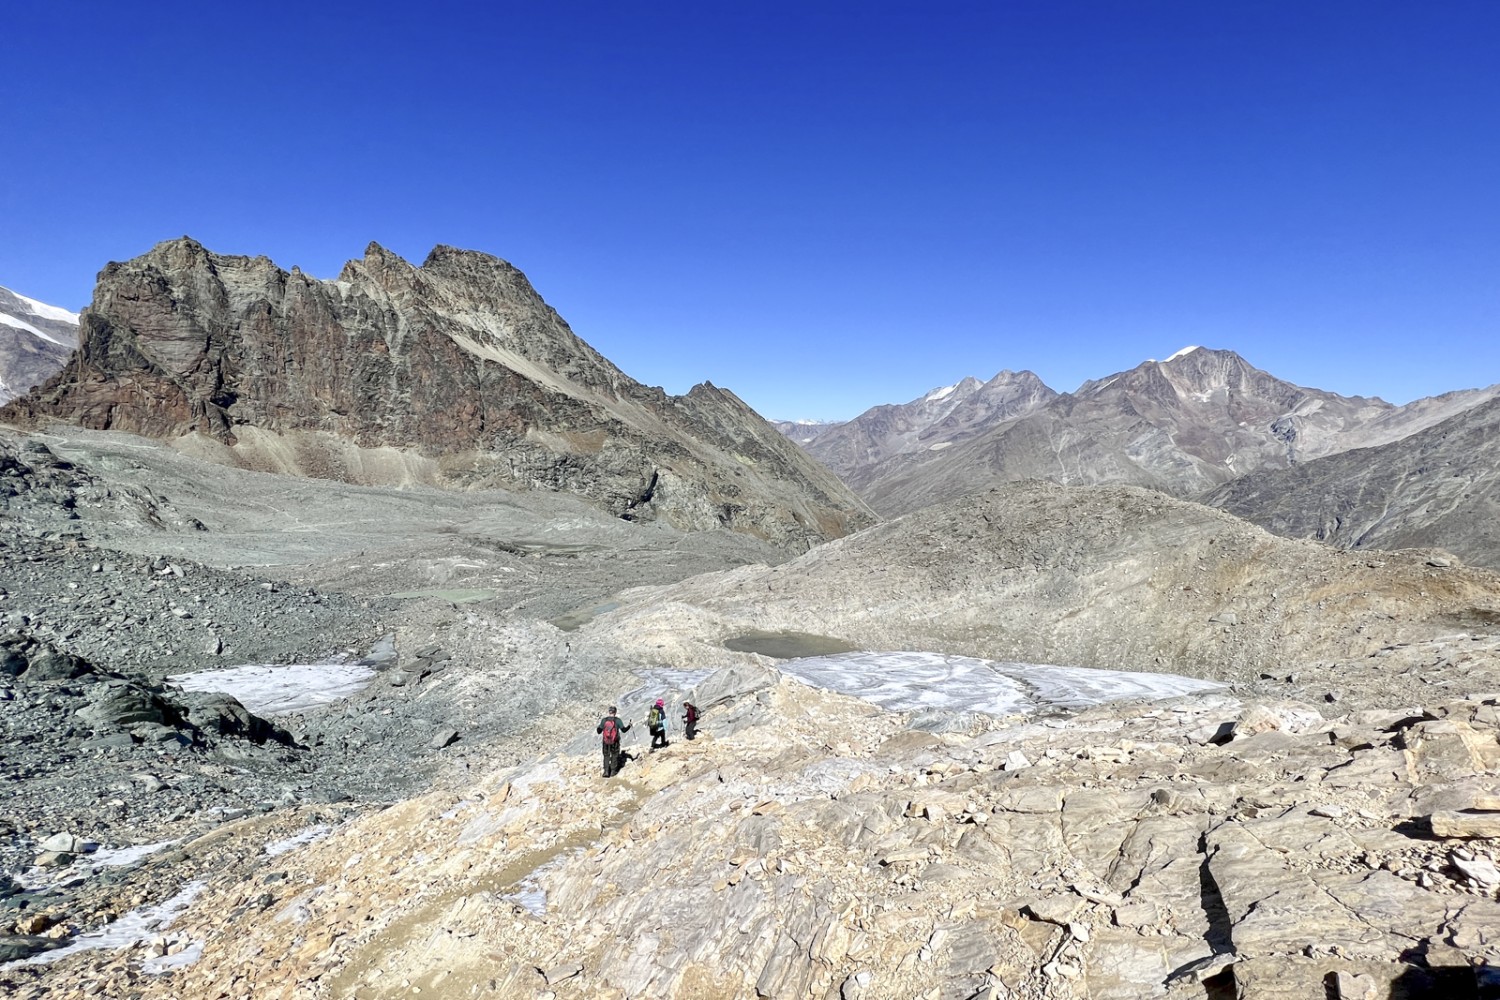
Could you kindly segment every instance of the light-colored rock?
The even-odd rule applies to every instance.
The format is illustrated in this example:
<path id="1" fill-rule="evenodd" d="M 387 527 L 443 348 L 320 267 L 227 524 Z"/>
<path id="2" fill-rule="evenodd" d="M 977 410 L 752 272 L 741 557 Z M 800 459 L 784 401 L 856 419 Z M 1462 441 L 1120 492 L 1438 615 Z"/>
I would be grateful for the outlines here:
<path id="1" fill-rule="evenodd" d="M 1500 813 L 1472 813 L 1455 810 L 1447 810 L 1433 813 L 1429 820 L 1435 836 L 1446 838 L 1459 838 L 1492 839 L 1500 838 Z"/>

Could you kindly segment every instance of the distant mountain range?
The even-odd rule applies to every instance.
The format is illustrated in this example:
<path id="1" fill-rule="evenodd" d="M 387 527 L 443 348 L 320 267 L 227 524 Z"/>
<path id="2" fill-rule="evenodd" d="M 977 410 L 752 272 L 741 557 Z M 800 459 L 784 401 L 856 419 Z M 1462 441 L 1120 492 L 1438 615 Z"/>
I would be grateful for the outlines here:
<path id="1" fill-rule="evenodd" d="M 1213 502 L 1283 533 L 1324 537 L 1341 544 L 1438 544 L 1439 536 L 1461 555 L 1489 551 L 1489 540 L 1467 546 L 1453 534 L 1464 515 L 1478 511 L 1451 493 L 1447 527 L 1438 532 L 1421 510 L 1396 518 L 1386 503 L 1437 509 L 1420 489 L 1383 491 L 1381 477 L 1415 464 L 1429 469 L 1432 455 L 1462 466 L 1477 484 L 1466 499 L 1488 494 L 1482 462 L 1500 468 L 1500 457 L 1483 444 L 1500 386 L 1460 391 L 1397 406 L 1377 398 L 1349 397 L 1288 383 L 1258 369 L 1233 352 L 1190 346 L 1170 357 L 1085 383 L 1072 393 L 1055 393 L 1030 372 L 1002 372 L 987 384 L 970 377 L 907 403 L 876 406 L 848 423 L 778 426 L 848 483 L 882 515 L 894 516 L 1008 481 L 1042 479 L 1069 485 L 1120 484 L 1143 486 L 1193 500 L 1212 493 Z M 1442 441 L 1461 442 L 1472 460 L 1442 450 Z M 1348 453 L 1343 463 L 1328 458 Z"/>
<path id="2" fill-rule="evenodd" d="M 44 381 L 62 368 L 77 345 L 78 315 L 67 310 L 40 302 L 0 286 L 0 405 L 27 392 L 31 387 Z"/>
<path id="3" fill-rule="evenodd" d="M 732 393 L 704 382 L 678 398 L 636 382 L 578 338 L 513 265 L 486 254 L 438 245 L 418 267 L 373 243 L 332 282 L 279 268 L 267 258 L 215 254 L 187 237 L 160 244 L 137 259 L 105 266 L 82 322 L 77 358 L 44 386 L 0 409 L 0 419 L 30 427 L 58 421 L 161 438 L 201 456 L 264 470 L 368 483 L 410 482 L 563 491 L 578 495 L 627 520 L 662 519 L 689 530 L 725 528 L 799 546 L 849 533 L 874 521 L 871 512 L 843 483 L 774 430 Z"/>

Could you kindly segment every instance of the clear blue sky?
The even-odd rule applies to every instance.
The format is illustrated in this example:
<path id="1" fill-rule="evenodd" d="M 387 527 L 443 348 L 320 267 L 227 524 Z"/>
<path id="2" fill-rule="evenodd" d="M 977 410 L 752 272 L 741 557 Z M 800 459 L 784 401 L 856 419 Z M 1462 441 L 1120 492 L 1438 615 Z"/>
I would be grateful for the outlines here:
<path id="1" fill-rule="evenodd" d="M 666 2 L 193 4 L 53 1 L 9 4 L 0 99 L 0 285 L 73 309 L 87 303 L 98 268 L 185 233 L 224 253 L 261 254 L 327 278 L 373 239 L 418 262 L 435 242 L 494 252 L 521 267 L 575 331 L 639 380 L 679 393 L 705 378 L 734 390 L 768 417 L 842 418 L 973 375 L 1027 367 L 1061 390 L 1194 344 L 1231 349 L 1291 382 L 1399 401 L 1500 380 L 1500 2 L 1065 2 Z"/>

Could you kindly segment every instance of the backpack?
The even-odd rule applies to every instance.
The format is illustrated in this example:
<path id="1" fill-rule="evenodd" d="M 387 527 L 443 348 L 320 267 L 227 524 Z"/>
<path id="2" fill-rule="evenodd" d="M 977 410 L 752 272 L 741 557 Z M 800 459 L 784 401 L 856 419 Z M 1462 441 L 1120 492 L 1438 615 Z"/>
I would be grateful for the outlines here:
<path id="1" fill-rule="evenodd" d="M 606 718 L 603 723 L 602 728 L 602 740 L 604 744 L 609 745 L 616 744 L 619 738 L 619 734 L 616 721 L 612 718 Z"/>
<path id="2" fill-rule="evenodd" d="M 653 706 L 648 716 L 648 728 L 660 728 L 664 720 L 664 713 L 661 708 Z"/>

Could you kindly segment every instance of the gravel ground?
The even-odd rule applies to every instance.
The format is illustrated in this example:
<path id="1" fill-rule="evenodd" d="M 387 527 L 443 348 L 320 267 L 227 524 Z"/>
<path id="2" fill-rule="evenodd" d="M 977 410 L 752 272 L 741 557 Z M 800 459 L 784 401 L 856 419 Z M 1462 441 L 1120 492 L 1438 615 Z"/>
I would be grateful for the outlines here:
<path id="1" fill-rule="evenodd" d="M 261 817 L 257 837 L 391 803 L 426 787 L 465 784 L 474 774 L 546 753 L 594 722 L 601 704 L 640 683 L 630 672 L 643 666 L 568 631 L 629 587 L 670 583 L 696 573 L 785 558 L 763 542 L 726 532 L 686 534 L 664 526 L 619 522 L 568 496 L 364 488 L 218 467 L 140 439 L 68 429 L 65 434 L 0 434 L 0 737 L 0 934 L 25 932 L 43 912 L 54 934 L 97 927 L 137 898 L 157 900 L 213 858 L 212 852 L 162 852 L 90 874 L 89 853 L 60 868 L 35 869 L 44 842 L 61 834 L 107 850 L 197 839 L 224 825 Z M 333 658 L 364 659 L 378 671 L 366 688 L 331 705 L 265 720 L 182 694 L 167 677 L 239 664 L 319 663 Z M 22 893 L 14 878 L 42 888 Z"/>

